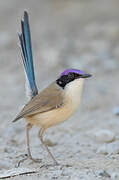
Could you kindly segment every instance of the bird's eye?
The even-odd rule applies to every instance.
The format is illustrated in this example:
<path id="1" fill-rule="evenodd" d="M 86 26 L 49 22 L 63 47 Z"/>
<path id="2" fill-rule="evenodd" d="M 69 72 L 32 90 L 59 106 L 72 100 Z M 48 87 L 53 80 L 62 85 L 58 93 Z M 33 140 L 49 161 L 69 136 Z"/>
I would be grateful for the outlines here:
<path id="1" fill-rule="evenodd" d="M 60 86 L 62 83 L 62 81 L 59 81 Z"/>

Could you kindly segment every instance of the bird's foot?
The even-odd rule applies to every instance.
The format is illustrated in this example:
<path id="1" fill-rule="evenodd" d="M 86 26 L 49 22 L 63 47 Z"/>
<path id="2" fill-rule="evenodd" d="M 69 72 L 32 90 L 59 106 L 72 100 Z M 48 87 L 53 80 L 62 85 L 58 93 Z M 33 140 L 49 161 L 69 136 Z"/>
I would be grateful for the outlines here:
<path id="1" fill-rule="evenodd" d="M 24 161 L 28 159 L 28 155 L 27 154 L 23 155 L 26 156 L 20 160 L 16 166 L 17 167 L 19 167 L 21 163 L 25 162 Z"/>
<path id="2" fill-rule="evenodd" d="M 29 159 L 36 163 L 41 163 L 42 160 L 40 159 L 36 159 L 29 155 L 25 154 L 25 157 L 19 161 L 16 167 L 19 167 L 21 163 L 25 162 L 24 161 Z"/>

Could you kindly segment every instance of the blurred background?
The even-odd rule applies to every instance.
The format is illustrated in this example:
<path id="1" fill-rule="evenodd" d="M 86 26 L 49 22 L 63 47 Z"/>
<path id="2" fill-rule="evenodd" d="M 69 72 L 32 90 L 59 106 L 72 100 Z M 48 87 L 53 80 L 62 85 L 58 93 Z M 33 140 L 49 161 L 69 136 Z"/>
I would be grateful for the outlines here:
<path id="1" fill-rule="evenodd" d="M 85 180 L 87 177 L 87 170 L 91 180 L 98 178 L 93 174 L 92 169 L 98 172 L 102 171 L 106 168 L 112 172 L 118 167 L 117 162 L 119 159 L 119 87 L 119 1 L 115 0 L 41 0 L 37 1 L 29 0 L 10 0 L 12 1 L 1 0 L 0 3 L 0 103 L 0 120 L 1 124 L 0 129 L 0 170 L 13 168 L 21 157 L 21 154 L 26 154 L 25 121 L 21 120 L 15 124 L 12 124 L 12 121 L 25 103 L 25 78 L 21 58 L 17 33 L 20 32 L 20 21 L 23 16 L 24 9 L 29 12 L 33 51 L 36 79 L 38 86 L 41 90 L 51 82 L 54 81 L 63 70 L 69 68 L 75 68 L 80 69 L 92 74 L 92 78 L 85 81 L 84 91 L 82 97 L 82 102 L 79 111 L 68 121 L 58 126 L 49 129 L 45 136 L 49 138 L 49 145 L 53 146 L 51 150 L 56 158 L 61 162 L 68 162 L 72 163 L 77 162 L 77 165 L 73 165 L 69 172 L 73 172 L 71 178 L 75 178 L 74 172 L 79 178 L 82 173 Z M 50 161 L 46 152 L 44 152 L 37 137 L 36 138 L 38 129 L 33 128 L 31 135 L 33 155 L 42 158 L 44 164 Z M 27 161 L 22 166 L 34 167 L 38 166 Z M 76 169 L 81 167 L 83 169 L 78 173 Z M 42 173 L 39 176 L 44 177 Z M 88 165 L 88 170 L 85 169 Z M 62 176 L 60 174 L 58 178 Z"/>

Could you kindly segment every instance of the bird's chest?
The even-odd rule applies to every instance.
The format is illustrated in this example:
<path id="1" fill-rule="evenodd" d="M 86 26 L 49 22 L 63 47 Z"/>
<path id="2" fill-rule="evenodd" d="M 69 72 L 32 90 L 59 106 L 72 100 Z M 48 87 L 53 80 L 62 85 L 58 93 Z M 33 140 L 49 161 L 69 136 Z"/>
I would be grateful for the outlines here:
<path id="1" fill-rule="evenodd" d="M 79 81 L 78 80 L 76 81 L 71 84 L 70 83 L 66 90 L 66 96 L 67 104 L 69 104 L 69 105 L 72 109 L 72 111 L 78 110 L 77 109 L 80 103 L 82 93 L 83 83 L 83 79 L 81 82 L 81 79 L 79 84 Z"/>

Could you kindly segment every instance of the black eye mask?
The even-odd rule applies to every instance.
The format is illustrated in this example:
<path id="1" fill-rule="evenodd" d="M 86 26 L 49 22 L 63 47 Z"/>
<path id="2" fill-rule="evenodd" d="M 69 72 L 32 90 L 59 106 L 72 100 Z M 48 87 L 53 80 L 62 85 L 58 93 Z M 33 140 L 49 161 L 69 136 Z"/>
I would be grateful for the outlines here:
<path id="1" fill-rule="evenodd" d="M 64 75 L 60 77 L 60 78 L 56 80 L 56 83 L 64 89 L 64 88 L 66 85 L 67 84 L 72 81 L 78 78 L 80 78 L 80 74 L 72 73 L 72 72 L 67 75 Z"/>

